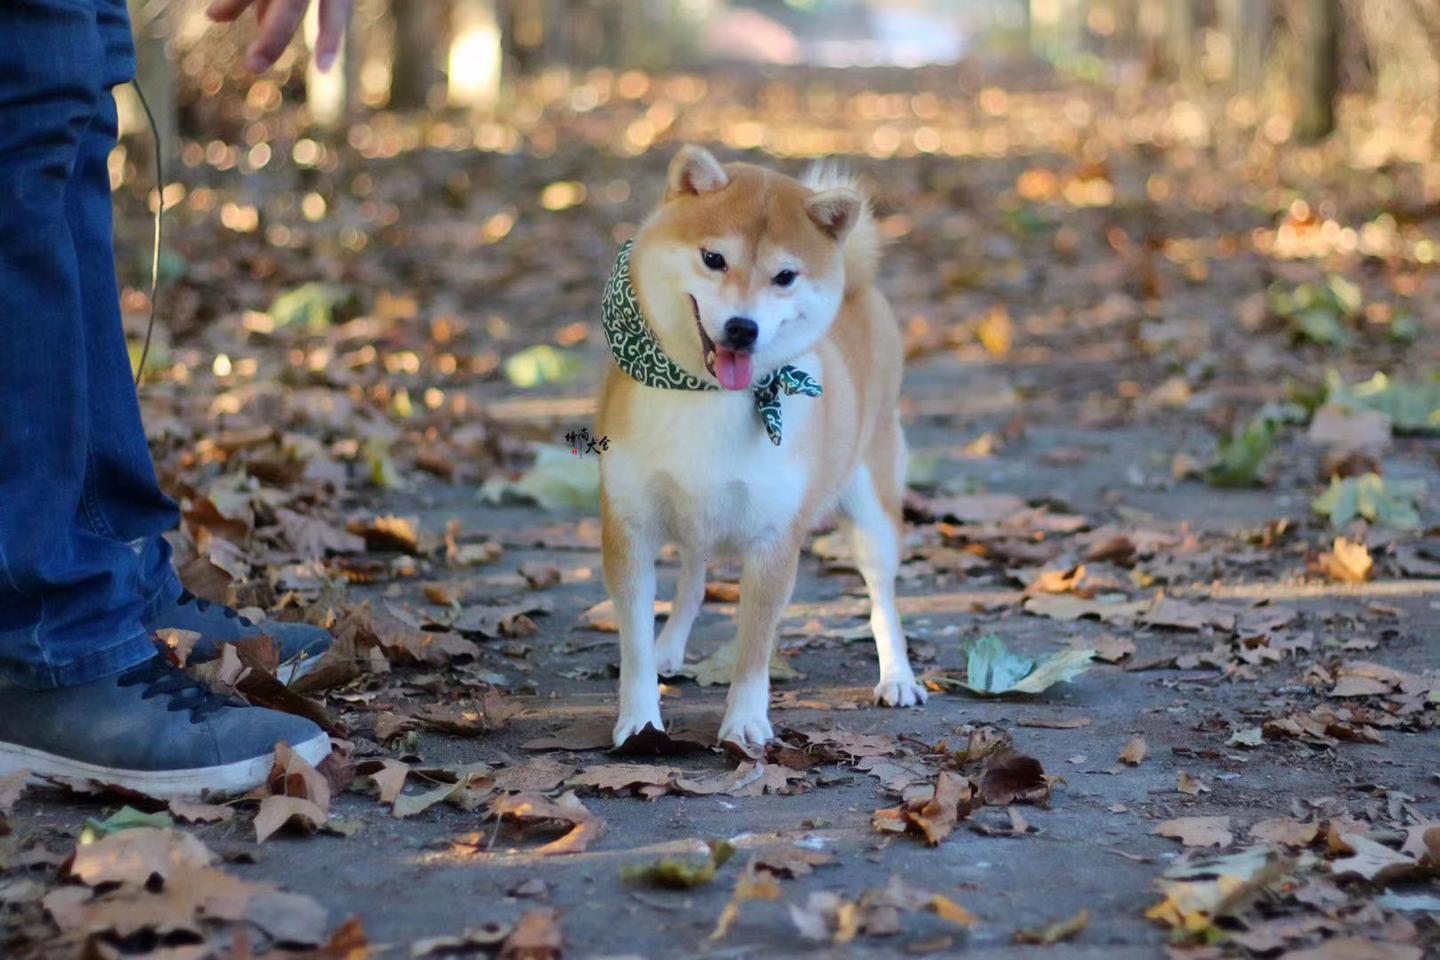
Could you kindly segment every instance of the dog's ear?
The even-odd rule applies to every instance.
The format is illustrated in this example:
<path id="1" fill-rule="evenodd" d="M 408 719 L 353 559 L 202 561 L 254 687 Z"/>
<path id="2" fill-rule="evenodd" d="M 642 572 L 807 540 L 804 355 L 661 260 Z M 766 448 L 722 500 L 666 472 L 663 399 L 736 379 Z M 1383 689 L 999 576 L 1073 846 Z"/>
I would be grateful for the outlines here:
<path id="1" fill-rule="evenodd" d="M 838 187 L 818 192 L 809 197 L 805 203 L 806 212 L 819 228 L 837 241 L 841 241 L 859 217 L 864 201 L 858 192 L 847 187 Z"/>
<path id="2" fill-rule="evenodd" d="M 676 155 L 670 165 L 668 175 L 668 192 L 671 197 L 687 194 L 696 195 L 720 190 L 728 184 L 729 179 L 724 169 L 714 156 L 702 147 L 686 144 Z"/>

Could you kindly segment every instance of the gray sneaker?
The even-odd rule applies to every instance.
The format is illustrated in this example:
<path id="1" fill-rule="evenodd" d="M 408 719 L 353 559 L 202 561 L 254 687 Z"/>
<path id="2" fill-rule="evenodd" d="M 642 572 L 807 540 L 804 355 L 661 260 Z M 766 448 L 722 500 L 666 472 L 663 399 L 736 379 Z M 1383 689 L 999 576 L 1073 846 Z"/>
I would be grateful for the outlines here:
<path id="1" fill-rule="evenodd" d="M 25 769 L 35 775 L 87 779 L 127 788 L 160 798 L 243 793 L 265 782 L 277 742 L 285 742 L 312 765 L 323 760 L 330 750 L 329 736 L 309 720 L 214 694 L 160 655 L 115 676 L 77 686 L 38 692 L 0 680 L 0 777 Z"/>
<path id="2" fill-rule="evenodd" d="M 287 684 L 309 672 L 334 642 L 332 635 L 322 628 L 307 624 L 268 620 L 255 622 L 238 613 L 235 609 L 197 597 L 183 590 L 176 602 L 163 609 L 145 626 L 147 630 L 178 629 L 202 634 L 189 656 L 190 663 L 202 663 L 220 656 L 220 646 L 225 643 L 237 643 L 248 638 L 264 635 L 272 638 L 278 644 L 281 663 L 277 673 L 278 679 Z"/>

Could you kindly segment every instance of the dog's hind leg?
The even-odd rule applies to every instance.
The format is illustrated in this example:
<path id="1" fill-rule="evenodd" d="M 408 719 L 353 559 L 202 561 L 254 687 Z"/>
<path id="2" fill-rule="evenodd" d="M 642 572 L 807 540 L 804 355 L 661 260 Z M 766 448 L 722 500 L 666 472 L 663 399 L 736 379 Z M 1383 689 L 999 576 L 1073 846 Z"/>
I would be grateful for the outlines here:
<path id="1" fill-rule="evenodd" d="M 739 650 L 727 700 L 727 707 L 719 733 L 720 743 L 733 743 L 752 756 L 760 756 L 766 743 L 773 738 L 773 729 L 768 719 L 769 697 L 769 667 L 778 626 L 793 591 L 798 567 L 799 541 L 788 535 L 777 542 L 748 552 L 743 564 L 740 593 L 738 642 Z"/>
<path id="2" fill-rule="evenodd" d="M 656 649 L 656 666 L 660 676 L 671 676 L 683 666 L 688 637 L 704 600 L 706 568 L 704 557 L 696 550 L 682 548 L 681 567 L 677 577 L 674 597 L 669 617 L 658 639 Z"/>
<path id="3" fill-rule="evenodd" d="M 916 681 L 910 662 L 895 600 L 895 580 L 898 572 L 901 522 L 899 467 L 896 458 L 903 464 L 903 445 L 897 422 L 889 444 L 879 444 L 878 456 L 868 458 L 870 465 L 859 466 L 842 496 L 840 505 L 871 600 L 870 624 L 877 648 L 880 680 L 873 690 L 876 702 L 890 706 L 915 706 L 927 700 L 926 690 Z M 884 495 L 876 487 L 885 484 Z"/>
<path id="4" fill-rule="evenodd" d="M 602 505 L 602 531 L 605 582 L 614 606 L 619 633 L 621 658 L 619 693 L 619 715 L 613 731 L 614 744 L 618 747 L 649 724 L 663 730 L 655 656 L 654 612 L 656 544 L 654 538 L 631 526 Z"/>

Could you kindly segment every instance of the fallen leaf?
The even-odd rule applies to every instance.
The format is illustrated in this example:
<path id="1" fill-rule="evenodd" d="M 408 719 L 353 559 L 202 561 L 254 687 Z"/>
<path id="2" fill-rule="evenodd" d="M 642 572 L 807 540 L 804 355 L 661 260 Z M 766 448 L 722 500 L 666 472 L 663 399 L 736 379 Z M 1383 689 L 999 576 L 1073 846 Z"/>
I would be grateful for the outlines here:
<path id="1" fill-rule="evenodd" d="M 781 891 L 773 873 L 761 868 L 757 861 L 751 861 L 740 874 L 730 900 L 722 912 L 709 938 L 711 942 L 719 941 L 729 934 L 739 917 L 742 904 L 756 900 L 777 900 L 781 898 Z"/>
<path id="2" fill-rule="evenodd" d="M 177 798 L 169 801 L 169 810 L 179 819 L 193 823 L 211 823 L 229 821 L 235 814 L 235 809 L 229 806 L 210 804 Z"/>
<path id="3" fill-rule="evenodd" d="M 1012 751 L 1006 751 L 993 756 L 987 761 L 979 782 L 979 794 L 987 805 L 1001 806 L 1016 802 L 1037 804 L 1043 806 L 1047 804 L 1051 793 L 1051 783 L 1044 773 L 1042 765 L 1035 758 Z"/>
<path id="4" fill-rule="evenodd" d="M 1253 839 L 1294 848 L 1304 848 L 1313 843 L 1319 834 L 1319 824 L 1305 822 L 1292 818 L 1272 818 L 1256 822 L 1248 830 Z"/>
<path id="5" fill-rule="evenodd" d="M 366 548 L 373 551 L 388 551 L 401 552 L 414 555 L 420 553 L 419 522 L 417 518 L 386 515 L 352 521 L 347 526 L 348 531 L 363 538 Z"/>
<path id="6" fill-rule="evenodd" d="M 1287 951 L 1278 960 L 1421 960 L 1423 953 L 1420 947 L 1397 943 L 1367 940 L 1361 937 L 1342 936 L 1330 938 L 1317 946 Z"/>
<path id="7" fill-rule="evenodd" d="M 1148 747 L 1143 736 L 1135 735 L 1127 743 L 1119 755 L 1119 761 L 1136 767 L 1145 759 L 1148 753 Z"/>
<path id="8" fill-rule="evenodd" d="M 582 852 L 605 832 L 605 823 L 584 807 L 571 791 L 554 800 L 530 792 L 497 797 L 491 803 L 488 814 L 498 821 L 527 828 L 562 829 L 566 832 L 561 836 L 533 851 L 542 856 L 562 855 Z"/>
<path id="9" fill-rule="evenodd" d="M 114 883 L 142 888 L 154 878 L 166 881 L 186 868 L 210 866 L 216 857 L 198 838 L 177 831 L 154 828 L 136 828 L 113 833 L 90 843 L 78 846 L 64 873 L 91 887 Z"/>
<path id="10" fill-rule="evenodd" d="M 1146 910 L 1146 917 L 1192 935 L 1199 935 L 1210 929 L 1215 920 L 1232 914 L 1243 908 L 1267 885 L 1283 876 L 1288 865 L 1273 851 L 1260 846 L 1237 854 L 1178 864 L 1165 872 L 1159 882 L 1166 899 Z"/>
<path id="11" fill-rule="evenodd" d="M 988 634 L 972 642 L 968 647 L 966 676 L 962 681 L 943 674 L 927 674 L 926 679 L 947 687 L 963 688 L 984 695 L 999 695 L 1015 693 L 1039 694 L 1058 682 L 1068 682 L 1088 669 L 1093 656 L 1093 650 L 1067 649 L 1053 653 L 1039 662 L 1010 652 L 1002 640 L 994 634 Z"/>
<path id="12" fill-rule="evenodd" d="M 426 938 L 412 942 L 409 953 L 412 960 L 425 960 L 436 957 L 451 957 L 494 952 L 502 945 L 513 929 L 509 924 L 493 922 L 480 927 L 468 928 L 457 936 L 442 936 Z"/>
<path id="13" fill-rule="evenodd" d="M 516 924 L 513 930 L 502 946 L 499 954 L 500 960 L 559 960 L 563 956 L 564 938 L 557 913 L 549 908 L 526 912 Z"/>
<path id="14" fill-rule="evenodd" d="M 932 795 L 928 799 L 912 801 L 901 806 L 876 811 L 872 819 L 875 828 L 883 832 L 903 832 L 908 830 L 920 833 L 930 846 L 935 846 L 951 834 L 957 821 L 971 812 L 975 806 L 971 785 L 963 776 L 944 770 L 939 775 Z"/>
<path id="15" fill-rule="evenodd" d="M 263 843 L 277 831 L 288 824 L 312 833 L 325 825 L 328 818 L 324 809 L 311 800 L 296 796 L 273 795 L 264 798 L 254 820 L 256 843 Z"/>
<path id="16" fill-rule="evenodd" d="M 690 678 L 701 686 L 729 684 L 739 655 L 739 636 L 725 642 L 710 655 L 696 663 L 682 666 L 676 673 Z M 772 651 L 770 663 L 770 680 L 781 682 L 804 678 L 804 675 L 791 666 L 788 660 L 778 648 Z"/>
<path id="17" fill-rule="evenodd" d="M 1071 939 L 1088 927 L 1089 915 L 1087 909 L 1082 909 L 1070 918 L 1020 930 L 1015 933 L 1015 941 L 1019 943 L 1049 945 Z"/>
<path id="18" fill-rule="evenodd" d="M 1353 583 L 1362 583 L 1371 578 L 1374 564 L 1369 552 L 1364 545 L 1350 541 L 1343 537 L 1336 537 L 1331 551 L 1320 554 L 1318 562 L 1321 570 L 1332 579 L 1340 582 Z"/>
<path id="19" fill-rule="evenodd" d="M 708 884 L 713 880 L 717 871 L 734 855 L 735 847 L 726 841 L 711 841 L 708 845 L 711 852 L 705 861 L 684 860 L 673 858 L 662 858 L 648 864 L 625 867 L 621 873 L 627 881 L 668 889 L 690 889 Z"/>
<path id="20" fill-rule="evenodd" d="M 1155 828 L 1152 833 L 1178 840 L 1185 846 L 1212 846 L 1223 847 L 1228 845 L 1234 840 L 1229 828 L 1229 816 L 1196 816 L 1177 818 L 1165 821 Z"/>
<path id="21" fill-rule="evenodd" d="M 1331 871 L 1335 876 L 1356 875 L 1371 882 L 1385 882 L 1401 878 L 1420 871 L 1420 864 L 1413 858 L 1359 834 L 1341 833 L 1338 838 L 1342 848 L 1348 849 L 1349 855 L 1335 860 L 1331 863 Z"/>

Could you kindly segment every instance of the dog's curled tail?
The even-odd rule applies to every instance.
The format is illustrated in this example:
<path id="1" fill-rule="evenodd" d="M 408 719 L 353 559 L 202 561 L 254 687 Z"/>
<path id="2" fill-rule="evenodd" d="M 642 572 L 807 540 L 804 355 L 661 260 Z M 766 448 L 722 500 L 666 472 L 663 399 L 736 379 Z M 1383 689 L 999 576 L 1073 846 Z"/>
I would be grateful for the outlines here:
<path id="1" fill-rule="evenodd" d="M 851 189 L 861 197 L 861 204 L 857 219 L 845 237 L 844 246 L 847 291 L 871 284 L 876 276 L 882 242 L 875 224 L 870 197 L 861 180 L 849 172 L 837 160 L 816 161 L 802 176 L 802 183 L 811 190 L 820 191 L 839 188 Z"/>

